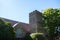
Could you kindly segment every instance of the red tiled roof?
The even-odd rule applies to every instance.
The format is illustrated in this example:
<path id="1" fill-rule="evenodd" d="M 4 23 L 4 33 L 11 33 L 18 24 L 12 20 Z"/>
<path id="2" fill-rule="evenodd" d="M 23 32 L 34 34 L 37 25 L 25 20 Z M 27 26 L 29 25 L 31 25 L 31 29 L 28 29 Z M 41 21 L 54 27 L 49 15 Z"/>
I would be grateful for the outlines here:
<path id="1" fill-rule="evenodd" d="M 4 18 L 1 18 L 4 20 L 2 21 L 9 22 L 13 25 L 12 26 L 16 24 L 17 23 L 20 23 L 25 31 L 30 31 L 30 29 L 29 24 L 25 23 L 12 20 Z M 18 25 L 19 24 L 17 24 L 17 25 Z"/>
<path id="2" fill-rule="evenodd" d="M 22 24 L 23 28 L 27 31 L 29 32 L 30 30 L 29 24 L 23 23 Z"/>
<path id="3" fill-rule="evenodd" d="M 1 19 L 5 22 L 10 22 L 12 26 L 17 23 L 19 22 L 17 21 L 11 20 L 9 19 L 3 18 Z"/>

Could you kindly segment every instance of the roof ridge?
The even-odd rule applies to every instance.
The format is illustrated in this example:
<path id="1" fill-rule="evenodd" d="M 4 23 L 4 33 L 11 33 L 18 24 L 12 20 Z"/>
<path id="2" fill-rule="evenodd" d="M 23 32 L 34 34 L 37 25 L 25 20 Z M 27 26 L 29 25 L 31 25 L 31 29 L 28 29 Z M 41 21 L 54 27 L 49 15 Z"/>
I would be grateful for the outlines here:
<path id="1" fill-rule="evenodd" d="M 7 18 L 1 17 L 0 18 L 4 19 L 13 21 L 18 22 L 20 21 L 18 21 L 12 20 Z"/>

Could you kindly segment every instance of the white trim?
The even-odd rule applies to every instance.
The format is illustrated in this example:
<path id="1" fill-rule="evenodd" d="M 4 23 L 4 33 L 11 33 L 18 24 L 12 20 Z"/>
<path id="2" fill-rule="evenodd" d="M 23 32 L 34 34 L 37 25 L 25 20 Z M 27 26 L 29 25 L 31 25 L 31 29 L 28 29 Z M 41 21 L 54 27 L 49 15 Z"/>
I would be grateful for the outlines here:
<path id="1" fill-rule="evenodd" d="M 14 27 L 18 24 L 20 23 L 17 23 L 12 26 Z"/>

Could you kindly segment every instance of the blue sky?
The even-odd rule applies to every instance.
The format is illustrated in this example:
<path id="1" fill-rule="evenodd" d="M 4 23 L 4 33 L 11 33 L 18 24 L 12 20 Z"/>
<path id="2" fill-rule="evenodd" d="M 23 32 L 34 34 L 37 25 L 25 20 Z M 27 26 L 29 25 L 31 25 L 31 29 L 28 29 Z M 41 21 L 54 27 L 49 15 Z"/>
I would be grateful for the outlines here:
<path id="1" fill-rule="evenodd" d="M 2 17 L 14 20 L 22 22 L 29 23 L 29 13 L 35 10 L 41 11 L 42 10 L 48 8 L 59 8 L 60 6 L 60 0 L 0 0 L 0 17 Z"/>

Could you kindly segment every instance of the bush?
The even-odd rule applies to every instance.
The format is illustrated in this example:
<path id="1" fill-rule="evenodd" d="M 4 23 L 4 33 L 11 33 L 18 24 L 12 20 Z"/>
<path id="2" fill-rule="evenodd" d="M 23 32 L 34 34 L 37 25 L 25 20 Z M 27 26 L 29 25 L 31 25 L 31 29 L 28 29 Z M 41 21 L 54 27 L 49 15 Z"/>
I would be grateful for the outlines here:
<path id="1" fill-rule="evenodd" d="M 24 38 L 24 40 L 33 40 L 30 35 L 31 34 L 27 33 L 26 34 Z"/>
<path id="2" fill-rule="evenodd" d="M 45 40 L 44 36 L 43 38 L 43 33 L 33 33 L 29 35 L 31 36 L 33 40 L 36 40 L 36 38 L 39 40 Z"/>
<path id="3" fill-rule="evenodd" d="M 11 25 L 11 23 L 8 23 L 4 22 L 1 18 L 0 21 L 0 39 L 2 40 L 7 39 L 11 39 L 15 38 L 15 34 L 14 29 Z"/>

